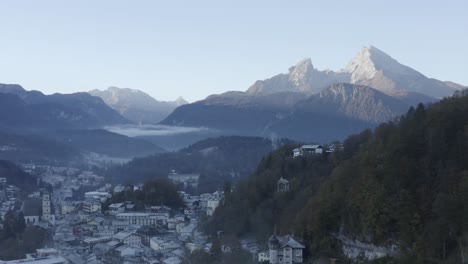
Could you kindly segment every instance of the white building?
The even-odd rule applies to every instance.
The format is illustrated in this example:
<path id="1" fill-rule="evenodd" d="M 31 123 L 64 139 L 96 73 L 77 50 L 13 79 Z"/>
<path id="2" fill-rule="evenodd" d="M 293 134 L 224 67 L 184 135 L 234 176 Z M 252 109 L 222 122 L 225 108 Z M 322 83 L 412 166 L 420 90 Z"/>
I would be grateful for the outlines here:
<path id="1" fill-rule="evenodd" d="M 42 220 L 47 221 L 53 224 L 55 223 L 55 216 L 53 212 L 52 211 L 51 197 L 50 193 L 46 190 L 42 190 L 41 195 L 42 193 Z"/>
<path id="2" fill-rule="evenodd" d="M 207 214 L 208 216 L 212 216 L 216 208 L 219 206 L 221 199 L 217 198 L 213 199 L 211 199 L 207 201 Z"/>
<path id="3" fill-rule="evenodd" d="M 0 187 L 4 188 L 5 187 L 7 183 L 7 179 L 4 177 L 0 177 Z"/>
<path id="4" fill-rule="evenodd" d="M 52 248 L 43 248 L 41 249 L 36 249 L 36 253 L 28 254 L 26 254 L 26 258 L 24 259 L 5 261 L 0 260 L 0 264 L 16 264 L 20 263 L 25 264 L 64 264 L 69 262 L 64 258 L 58 255 L 58 251 L 56 249 Z"/>
<path id="5" fill-rule="evenodd" d="M 289 190 L 289 181 L 281 177 L 278 181 L 277 184 L 277 192 L 288 192 Z"/>
<path id="6" fill-rule="evenodd" d="M 113 238 L 126 245 L 141 245 L 142 243 L 141 237 L 137 235 L 133 232 L 129 232 L 123 231 L 114 235 Z"/>
<path id="7" fill-rule="evenodd" d="M 323 154 L 323 147 L 320 145 L 303 145 L 302 147 L 293 149 L 293 157 L 297 157 L 302 156 L 309 154 Z"/>
<path id="8" fill-rule="evenodd" d="M 302 156 L 302 152 L 300 148 L 296 148 L 294 149 L 293 150 L 293 157 L 297 157 Z"/>
<path id="9" fill-rule="evenodd" d="M 123 213 L 125 211 L 125 207 L 126 209 L 125 203 L 116 203 L 109 205 L 108 210 L 109 214 L 114 215 L 118 215 L 116 214 Z"/>
<path id="10" fill-rule="evenodd" d="M 91 198 L 98 199 L 102 201 L 108 200 L 107 199 L 112 197 L 112 195 L 110 193 L 106 192 L 92 191 L 94 192 L 86 192 L 85 194 L 85 198 Z"/>
<path id="11" fill-rule="evenodd" d="M 158 220 L 158 216 L 152 213 L 131 212 L 133 213 L 120 213 L 116 215 L 116 218 L 121 221 L 125 221 L 128 225 L 152 226 L 156 226 Z"/>
<path id="12" fill-rule="evenodd" d="M 201 174 L 179 174 L 174 171 L 172 171 L 168 176 L 168 178 L 176 184 L 182 184 L 185 186 L 183 187 L 188 187 L 197 188 L 200 175 Z"/>
<path id="13" fill-rule="evenodd" d="M 61 207 L 61 214 L 68 214 L 72 213 L 76 211 L 78 206 L 77 205 L 76 203 L 72 202 L 62 202 Z"/>
<path id="14" fill-rule="evenodd" d="M 257 261 L 260 262 L 264 262 L 269 261 L 269 254 L 266 252 L 259 252 L 257 255 Z"/>
<path id="15" fill-rule="evenodd" d="M 180 236 L 185 237 L 192 237 L 196 228 L 196 223 L 191 223 L 187 225 L 186 225 L 182 223 L 182 224 L 176 227 L 176 232 L 179 233 Z"/>
<path id="16" fill-rule="evenodd" d="M 54 224 L 55 220 L 54 208 L 51 203 L 50 197 L 50 193 L 46 190 L 41 190 L 40 194 L 40 198 L 30 197 L 26 198 L 22 206 L 22 209 L 26 224 L 36 224 L 41 221 L 45 221 Z"/>
<path id="17" fill-rule="evenodd" d="M 178 249 L 182 248 L 180 247 L 182 246 L 178 243 L 174 241 L 167 241 L 161 238 L 157 237 L 152 237 L 150 240 L 150 246 L 153 250 L 158 251 L 170 251 Z"/>
<path id="18" fill-rule="evenodd" d="M 92 213 L 95 212 L 101 212 L 101 204 L 99 200 L 90 198 L 91 199 L 86 199 L 83 203 L 82 207 L 83 211 Z"/>
<path id="19" fill-rule="evenodd" d="M 65 258 L 58 256 L 51 256 L 47 257 L 29 258 L 16 260 L 4 261 L 0 260 L 0 264 L 19 264 L 17 263 L 26 264 L 64 264 L 69 263 Z"/>
<path id="20" fill-rule="evenodd" d="M 113 190 L 114 194 L 115 193 L 123 192 L 125 190 L 125 186 L 121 185 L 116 185 Z"/>
<path id="21" fill-rule="evenodd" d="M 284 264 L 303 263 L 303 250 L 305 247 L 300 243 L 292 236 L 288 235 L 284 236 L 278 236 L 274 234 L 270 238 L 268 243 L 269 245 L 269 264 Z"/>

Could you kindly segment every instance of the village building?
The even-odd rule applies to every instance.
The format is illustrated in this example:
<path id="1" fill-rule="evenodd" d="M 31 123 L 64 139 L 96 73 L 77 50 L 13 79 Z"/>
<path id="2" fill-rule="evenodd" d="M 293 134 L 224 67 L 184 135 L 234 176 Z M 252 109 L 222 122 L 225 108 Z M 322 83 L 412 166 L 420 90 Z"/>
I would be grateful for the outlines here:
<path id="1" fill-rule="evenodd" d="M 116 215 L 117 220 L 126 221 L 127 225 L 148 226 L 156 226 L 158 218 L 155 214 L 151 213 L 131 212 L 133 213 L 120 213 Z"/>
<path id="2" fill-rule="evenodd" d="M 124 212 L 126 207 L 125 204 L 126 203 L 113 203 L 108 206 L 108 213 L 111 215 L 116 215 Z"/>
<path id="3" fill-rule="evenodd" d="M 29 197 L 25 199 L 22 206 L 22 210 L 25 220 L 26 224 L 36 224 L 41 221 L 45 221 L 54 224 L 55 220 L 54 208 L 51 203 L 51 199 L 50 194 L 47 190 L 41 190 L 40 197 Z"/>
<path id="4" fill-rule="evenodd" d="M 324 148 L 320 145 L 304 145 L 299 148 L 297 148 L 293 149 L 293 156 L 294 158 L 303 156 L 307 155 L 316 154 L 323 154 L 324 152 Z"/>
<path id="5" fill-rule="evenodd" d="M 78 207 L 78 203 L 76 202 L 71 202 L 63 201 L 61 204 L 61 214 L 65 215 L 73 213 L 77 211 Z"/>
<path id="6" fill-rule="evenodd" d="M 273 234 L 270 238 L 268 243 L 269 249 L 269 264 L 284 264 L 303 263 L 303 249 L 306 248 L 293 237 L 294 236 L 288 235 L 284 236 L 280 236 Z"/>
<path id="7" fill-rule="evenodd" d="M 300 148 L 297 148 L 293 149 L 293 155 L 294 159 L 296 157 L 302 156 L 302 152 Z"/>
<path id="8" fill-rule="evenodd" d="M 268 262 L 269 260 L 269 253 L 267 252 L 260 252 L 258 253 L 257 254 L 257 261 L 261 263 L 264 262 Z"/>
<path id="9" fill-rule="evenodd" d="M 278 181 L 277 184 L 277 192 L 288 192 L 289 190 L 289 181 L 281 177 Z"/>
<path id="10" fill-rule="evenodd" d="M 98 199 L 103 202 L 105 202 L 107 199 L 112 197 L 112 195 L 107 192 L 104 192 L 94 191 L 92 192 L 86 192 L 85 194 L 85 198 L 89 198 Z"/>
<path id="11" fill-rule="evenodd" d="M 168 176 L 169 179 L 173 182 L 178 185 L 181 184 L 185 188 L 189 187 L 193 188 L 197 188 L 200 175 L 201 174 L 179 174 L 173 170 Z"/>
<path id="12" fill-rule="evenodd" d="M 122 231 L 114 235 L 113 238 L 114 239 L 126 245 L 141 245 L 142 243 L 141 237 L 136 234 L 133 232 Z"/>
<path id="13" fill-rule="evenodd" d="M 208 216 L 212 216 L 216 208 L 219 206 L 221 199 L 211 199 L 207 201 L 207 214 Z"/>
<path id="14" fill-rule="evenodd" d="M 97 199 L 92 198 L 88 198 L 83 202 L 82 207 L 83 211 L 91 213 L 97 212 L 101 212 L 101 202 Z"/>

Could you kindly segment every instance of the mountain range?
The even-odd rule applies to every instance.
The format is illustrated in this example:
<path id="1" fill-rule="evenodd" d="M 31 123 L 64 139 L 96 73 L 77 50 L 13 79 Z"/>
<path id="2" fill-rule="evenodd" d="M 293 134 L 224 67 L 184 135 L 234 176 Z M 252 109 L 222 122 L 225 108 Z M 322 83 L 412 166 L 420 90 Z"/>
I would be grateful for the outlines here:
<path id="1" fill-rule="evenodd" d="M 205 127 L 218 129 L 233 133 L 261 136 L 285 137 L 306 141 L 329 141 L 342 139 L 346 136 L 398 116 L 419 103 L 432 103 L 441 98 L 452 94 L 464 86 L 451 82 L 445 82 L 430 78 L 400 63 L 377 48 L 371 46 L 362 49 L 349 63 L 345 68 L 339 71 L 321 71 L 313 67 L 311 59 L 305 59 L 289 69 L 288 74 L 279 74 L 265 80 L 257 81 L 244 92 L 227 92 L 222 94 L 208 96 L 206 99 L 179 107 L 161 123 L 167 125 Z"/>
<path id="2" fill-rule="evenodd" d="M 312 155 L 294 156 L 293 151 L 298 145 L 287 145 L 272 152 L 260 162 L 257 168 L 250 176 L 236 185 L 233 191 L 225 193 L 225 198 L 213 215 L 201 225 L 202 230 L 214 235 L 222 232 L 224 237 L 255 237 L 258 241 L 267 243 L 273 231 L 278 234 L 298 234 L 307 250 L 304 256 L 308 263 L 329 263 L 328 257 L 339 258 L 341 263 L 462 263 L 466 253 L 466 239 L 468 228 L 465 220 L 468 214 L 468 96 L 463 92 L 427 106 L 421 105 L 407 111 L 398 121 L 382 123 L 373 131 L 367 129 L 344 140 L 342 147 L 322 155 Z M 286 182 L 286 189 L 277 188 L 280 181 Z M 328 261 L 315 261 L 324 256 Z"/>
<path id="3" fill-rule="evenodd" d="M 121 114 L 121 115 L 135 123 L 140 124 L 157 124 L 171 113 L 176 107 L 189 103 L 181 97 L 178 98 L 174 101 L 159 101 L 147 94 L 139 90 L 126 88 L 110 87 L 104 91 L 96 90 L 89 91 L 89 94 L 99 97 L 109 106 Z"/>
<path id="4" fill-rule="evenodd" d="M 410 93 L 422 94 L 436 98 L 441 98 L 452 94 L 455 90 L 463 88 L 463 86 L 450 82 L 445 82 L 429 78 L 409 67 L 401 64 L 390 56 L 375 47 L 371 46 L 362 49 L 348 64 L 345 68 L 339 71 L 326 70 L 322 71 L 315 69 L 310 58 L 302 60 L 296 65 L 290 68 L 288 74 L 280 74 L 265 80 L 256 82 L 246 91 L 251 94 L 266 93 L 271 93 L 281 91 L 286 91 L 301 92 L 309 94 L 317 93 L 334 83 L 349 83 L 369 86 L 392 96 L 404 96 Z"/>
<path id="5" fill-rule="evenodd" d="M 82 158 L 90 153 L 119 158 L 130 158 L 148 155 L 166 151 L 152 143 L 142 139 L 137 139 L 114 133 L 101 129 L 106 126 L 121 125 L 128 125 L 133 123 L 111 108 L 100 98 L 87 93 L 59 94 L 46 95 L 38 91 L 28 91 L 16 84 L 0 84 L 0 158 L 17 162 L 33 161 L 38 162 L 80 162 Z"/>
<path id="6" fill-rule="evenodd" d="M 445 82 L 430 78 L 407 66 L 403 65 L 377 48 L 371 46 L 362 49 L 342 70 L 336 71 L 315 69 L 311 59 L 305 59 L 289 69 L 288 73 L 282 73 L 267 79 L 257 81 L 244 92 L 232 91 L 209 96 L 203 100 L 189 104 L 181 98 L 168 102 L 158 101 L 142 91 L 126 88 L 110 87 L 106 90 L 93 90 L 88 93 L 58 94 L 46 95 L 38 91 L 27 91 L 19 85 L 0 84 L 0 129 L 4 131 L 68 130 L 99 129 L 108 126 L 140 124 L 160 124 L 174 126 L 204 127 L 216 131 L 216 135 L 238 135 L 272 137 L 283 137 L 303 141 L 327 142 L 342 139 L 348 135 L 398 116 L 419 103 L 432 103 L 465 87 L 452 82 Z M 92 133 L 87 136 L 102 137 L 100 133 Z"/>
<path id="7" fill-rule="evenodd" d="M 48 129 L 63 128 L 94 128 L 111 125 L 122 124 L 132 123 L 123 117 L 107 105 L 99 98 L 86 93 L 60 94 L 45 95 L 38 91 L 27 91 L 19 85 L 15 84 L 0 84 L 0 115 L 1 127 L 6 128 L 24 130 Z"/>

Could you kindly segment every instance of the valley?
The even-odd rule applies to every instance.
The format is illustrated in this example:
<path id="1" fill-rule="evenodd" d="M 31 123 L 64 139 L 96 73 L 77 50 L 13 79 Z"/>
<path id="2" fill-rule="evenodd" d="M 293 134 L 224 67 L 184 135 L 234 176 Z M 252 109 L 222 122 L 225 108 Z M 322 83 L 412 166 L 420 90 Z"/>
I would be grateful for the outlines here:
<path id="1" fill-rule="evenodd" d="M 288 71 L 254 83 L 244 91 L 227 91 L 190 103 L 180 97 L 173 101 L 159 100 L 140 90 L 112 86 L 106 89 L 66 94 L 46 94 L 14 84 L 0 84 L 0 196 L 2 221 L 0 227 L 0 259 L 16 261 L 50 260 L 54 263 L 273 263 L 328 263 L 336 259 L 344 263 L 458 263 L 467 257 L 467 218 L 468 106 L 466 87 L 455 83 L 436 80 L 400 63 L 376 47 L 365 47 L 341 70 L 318 70 L 309 58 L 302 60 Z"/>

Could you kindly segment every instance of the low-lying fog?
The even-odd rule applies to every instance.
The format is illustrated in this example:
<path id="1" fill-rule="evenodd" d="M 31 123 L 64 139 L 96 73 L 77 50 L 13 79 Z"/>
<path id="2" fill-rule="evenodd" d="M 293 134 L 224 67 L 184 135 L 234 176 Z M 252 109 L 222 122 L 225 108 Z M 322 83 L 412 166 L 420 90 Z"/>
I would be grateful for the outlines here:
<path id="1" fill-rule="evenodd" d="M 206 128 L 184 127 L 177 126 L 157 125 L 127 125 L 125 126 L 115 126 L 105 127 L 105 129 L 115 133 L 117 133 L 131 137 L 150 136 L 168 136 L 180 134 L 193 133 L 205 133 L 213 130 Z"/>
<path id="2" fill-rule="evenodd" d="M 131 137 L 142 138 L 169 151 L 174 151 L 188 146 L 198 141 L 213 137 L 217 137 L 223 135 L 228 135 L 228 133 L 213 129 L 205 128 L 185 127 L 161 125 L 128 125 L 124 126 L 116 126 L 106 127 L 105 129 L 109 131 Z"/>

